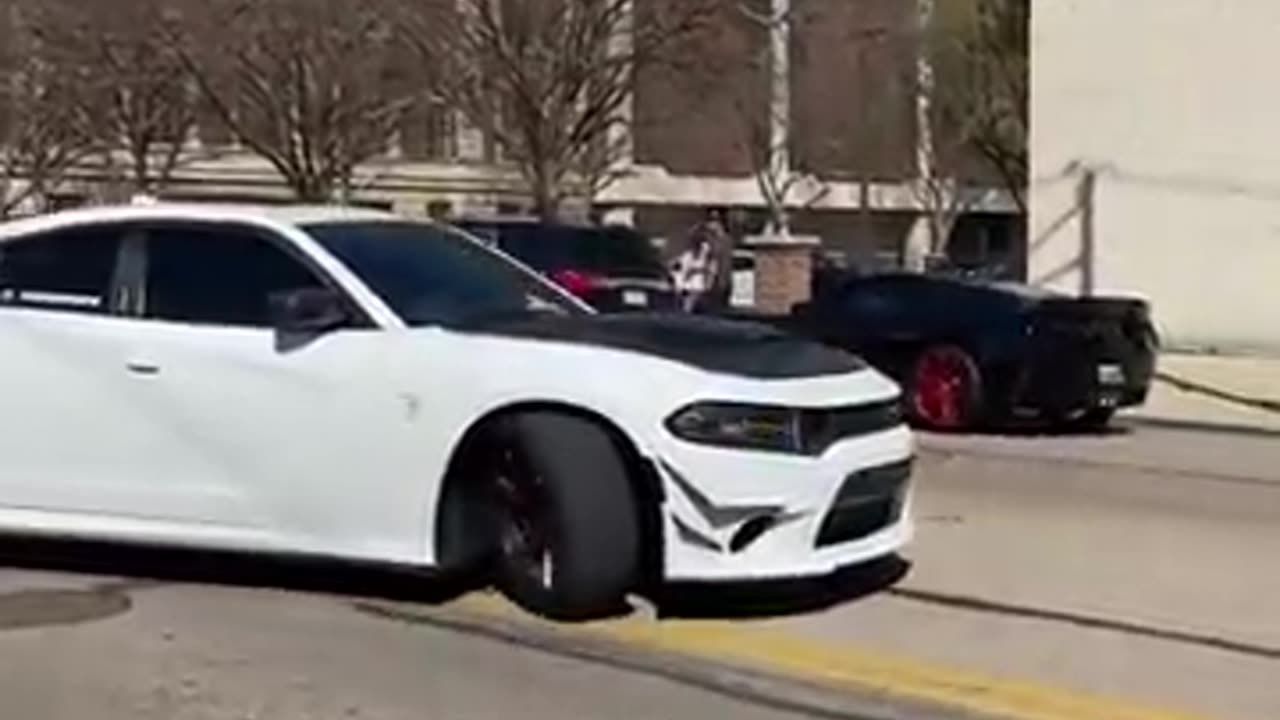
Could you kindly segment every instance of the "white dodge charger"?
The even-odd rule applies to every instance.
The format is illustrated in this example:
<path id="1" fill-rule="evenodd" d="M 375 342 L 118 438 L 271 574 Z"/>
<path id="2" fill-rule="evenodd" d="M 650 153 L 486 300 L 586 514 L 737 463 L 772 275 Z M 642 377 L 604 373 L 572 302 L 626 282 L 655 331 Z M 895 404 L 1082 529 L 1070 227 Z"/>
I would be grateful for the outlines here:
<path id="1" fill-rule="evenodd" d="M 0 225 L 0 531 L 158 545 L 319 556 L 445 570 L 484 570 L 513 599 L 535 613 L 574 618 L 608 610 L 630 592 L 656 581 L 738 581 L 818 575 L 892 554 L 909 540 L 912 437 L 900 418 L 897 386 L 852 356 L 757 326 L 683 316 L 599 315 L 515 262 L 448 228 L 371 211 L 330 208 L 157 205 L 75 211 Z"/>

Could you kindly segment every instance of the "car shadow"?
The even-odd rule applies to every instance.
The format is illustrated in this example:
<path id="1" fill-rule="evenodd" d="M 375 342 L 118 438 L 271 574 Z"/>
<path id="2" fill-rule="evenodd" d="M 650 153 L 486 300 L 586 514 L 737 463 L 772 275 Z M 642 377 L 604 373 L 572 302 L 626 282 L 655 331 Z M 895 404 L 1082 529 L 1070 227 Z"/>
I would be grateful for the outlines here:
<path id="1" fill-rule="evenodd" d="M 164 548 L 157 549 L 118 544 L 72 540 L 6 537 L 0 545 L 0 568 L 63 573 L 102 578 L 104 586 L 203 585 L 275 590 L 439 606 L 486 587 L 478 577 L 446 575 L 374 564 L 360 564 L 328 559 Z M 886 591 L 907 576 L 911 564 L 896 555 L 863 565 L 850 567 L 824 577 L 761 582 L 670 584 L 645 593 L 662 619 L 742 619 L 779 617 L 823 610 Z M 627 604 L 590 619 L 606 619 L 630 615 L 635 608 Z"/>
<path id="2" fill-rule="evenodd" d="M 1033 422 L 1019 423 L 1013 422 L 955 431 L 942 431 L 917 427 L 913 427 L 914 432 L 924 436 L 932 435 L 939 437 L 959 438 L 972 437 L 1035 438 L 1104 438 L 1129 436 L 1136 432 L 1136 428 L 1124 420 L 1099 428 L 1084 428 L 1048 425 Z"/>
<path id="3" fill-rule="evenodd" d="M 888 590 L 906 577 L 912 565 L 900 556 L 894 555 L 867 564 L 849 567 L 823 577 L 770 581 L 715 584 L 684 583 L 668 585 L 653 593 L 650 599 L 654 602 L 659 617 L 665 619 L 765 619 L 816 612 L 856 601 Z"/>
<path id="4" fill-rule="evenodd" d="M 1125 424 L 1115 423 L 1099 428 L 1081 428 L 1057 426 L 1016 425 L 989 429 L 982 434 L 993 436 L 1039 438 L 1097 438 L 1120 437 L 1131 435 L 1135 431 L 1133 427 Z"/>
<path id="5" fill-rule="evenodd" d="M 60 572 L 101 577 L 131 585 L 180 583 L 258 588 L 428 604 L 444 604 L 481 587 L 475 578 L 448 576 L 387 566 L 320 559 L 180 549 L 155 549 L 96 542 L 6 537 L 0 545 L 0 567 L 48 572 Z"/>

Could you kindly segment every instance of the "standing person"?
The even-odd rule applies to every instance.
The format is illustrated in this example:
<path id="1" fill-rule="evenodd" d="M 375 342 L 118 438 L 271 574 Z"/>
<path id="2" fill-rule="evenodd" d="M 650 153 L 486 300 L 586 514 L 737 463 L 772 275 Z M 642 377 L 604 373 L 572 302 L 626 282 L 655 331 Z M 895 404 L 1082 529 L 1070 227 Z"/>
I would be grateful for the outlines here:
<path id="1" fill-rule="evenodd" d="M 710 246 L 710 261 L 711 265 L 709 286 L 703 297 L 702 309 L 709 311 L 724 310 L 729 306 L 732 289 L 732 259 L 734 247 L 734 239 L 728 230 L 726 212 L 718 208 L 709 212 L 701 229 Z"/>
<path id="2" fill-rule="evenodd" d="M 703 296 L 711 286 L 713 267 L 712 249 L 710 238 L 699 228 L 693 232 L 686 247 L 675 260 L 673 271 L 673 279 L 676 291 L 680 298 L 682 311 L 692 312 L 699 307 Z"/>

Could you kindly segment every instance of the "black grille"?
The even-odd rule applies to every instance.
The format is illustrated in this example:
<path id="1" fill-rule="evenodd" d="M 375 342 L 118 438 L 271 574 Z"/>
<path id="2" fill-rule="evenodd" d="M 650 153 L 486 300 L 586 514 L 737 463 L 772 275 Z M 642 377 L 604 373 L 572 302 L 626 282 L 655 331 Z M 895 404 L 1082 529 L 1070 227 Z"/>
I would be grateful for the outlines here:
<path id="1" fill-rule="evenodd" d="M 810 409 L 802 412 L 803 435 L 808 453 L 821 454 L 833 445 L 847 438 L 877 433 L 897 427 L 903 423 L 902 407 L 898 399 L 869 404 L 826 409 Z"/>
<path id="2" fill-rule="evenodd" d="M 853 473 L 845 480 L 831 508 L 821 524 L 815 544 L 818 548 L 865 538 L 896 523 L 902 516 L 911 468 L 911 461 L 906 461 Z"/>

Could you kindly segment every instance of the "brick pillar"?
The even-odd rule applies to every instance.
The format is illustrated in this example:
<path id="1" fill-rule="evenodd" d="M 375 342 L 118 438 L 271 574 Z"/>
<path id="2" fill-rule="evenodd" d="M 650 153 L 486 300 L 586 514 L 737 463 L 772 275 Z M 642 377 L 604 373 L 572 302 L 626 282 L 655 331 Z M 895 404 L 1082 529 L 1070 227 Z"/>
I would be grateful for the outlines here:
<path id="1" fill-rule="evenodd" d="M 755 309 L 759 312 L 770 315 L 786 315 L 795 304 L 805 302 L 811 298 L 813 261 L 812 254 L 821 242 L 816 238 L 789 236 L 785 237 L 764 236 L 747 239 L 747 245 L 753 250 L 755 257 Z"/>

